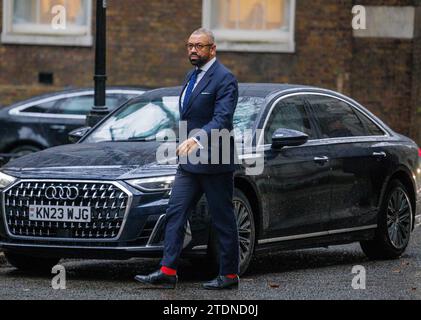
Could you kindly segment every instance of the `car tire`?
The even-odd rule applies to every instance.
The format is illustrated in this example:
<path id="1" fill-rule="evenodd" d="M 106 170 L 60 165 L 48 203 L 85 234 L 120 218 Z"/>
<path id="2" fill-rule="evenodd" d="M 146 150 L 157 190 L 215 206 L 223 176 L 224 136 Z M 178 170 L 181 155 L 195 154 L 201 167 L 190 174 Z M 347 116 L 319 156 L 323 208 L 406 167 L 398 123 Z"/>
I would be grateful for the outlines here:
<path id="1" fill-rule="evenodd" d="M 23 156 L 28 154 L 38 152 L 42 150 L 41 148 L 31 145 L 23 145 L 15 148 L 10 151 L 11 154 L 15 154 L 18 155 L 11 158 L 11 159 L 15 159 Z"/>
<path id="2" fill-rule="evenodd" d="M 236 188 L 235 187 L 233 196 L 234 208 L 234 212 L 236 216 L 240 242 L 240 276 L 245 274 L 253 257 L 254 252 L 256 235 L 254 214 L 248 199 L 242 191 Z M 219 251 L 218 238 L 215 230 L 211 229 L 209 242 L 208 245 L 208 253 L 206 261 L 208 270 L 214 275 L 217 275 L 219 270 Z"/>
<path id="3" fill-rule="evenodd" d="M 392 180 L 387 189 L 378 214 L 378 226 L 373 240 L 365 241 L 360 242 L 361 248 L 368 258 L 373 260 L 386 259 L 395 259 L 400 257 L 404 252 L 408 245 L 413 223 L 413 213 L 408 191 L 404 185 L 398 180 Z"/>
<path id="4" fill-rule="evenodd" d="M 43 258 L 37 257 L 6 251 L 4 254 L 8 262 L 14 267 L 18 269 L 26 272 L 43 273 L 51 273 L 52 268 L 60 262 L 60 258 Z"/>

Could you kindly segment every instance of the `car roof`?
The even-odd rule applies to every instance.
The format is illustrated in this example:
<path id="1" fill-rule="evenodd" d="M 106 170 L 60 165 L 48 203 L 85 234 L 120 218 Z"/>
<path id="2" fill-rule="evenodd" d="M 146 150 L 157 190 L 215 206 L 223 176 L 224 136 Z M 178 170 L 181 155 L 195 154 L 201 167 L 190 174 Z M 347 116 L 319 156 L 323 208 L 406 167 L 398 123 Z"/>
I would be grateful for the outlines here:
<path id="1" fill-rule="evenodd" d="M 385 123 L 366 108 L 353 99 L 341 93 L 328 89 L 313 86 L 296 84 L 268 83 L 239 83 L 239 95 L 242 96 L 261 97 L 268 101 L 278 97 L 281 95 L 289 93 L 305 92 L 320 93 L 337 97 L 357 106 L 373 119 L 374 119 L 385 128 L 390 133 L 392 131 Z M 181 85 L 176 87 L 169 87 L 161 88 L 145 92 L 142 96 L 136 97 L 129 101 L 133 102 L 141 101 L 145 99 L 151 100 L 159 99 L 163 96 L 179 96 L 182 89 Z"/>
<path id="2" fill-rule="evenodd" d="M 310 86 L 293 84 L 286 84 L 264 83 L 239 83 L 239 92 L 240 96 L 251 96 L 265 98 L 269 98 L 274 95 L 284 91 L 295 90 L 299 91 L 301 89 L 324 90 L 319 88 Z M 166 87 L 153 90 L 147 92 L 141 97 L 139 99 L 145 98 L 150 99 L 158 98 L 164 96 L 178 96 L 182 89 L 181 85 L 176 87 Z"/>
<path id="3" fill-rule="evenodd" d="M 255 96 L 265 98 L 270 97 L 273 95 L 284 91 L 306 89 L 317 89 L 319 88 L 304 85 L 294 84 L 287 84 L 265 83 L 240 83 L 239 86 L 240 95 L 249 96 Z"/>
<path id="4" fill-rule="evenodd" d="M 57 96 L 76 93 L 81 93 L 95 90 L 93 87 L 85 87 L 83 88 L 76 88 L 70 89 L 51 92 L 39 95 L 23 100 L 19 101 L 7 106 L 7 108 L 12 108 L 40 100 Z M 135 91 L 144 92 L 151 89 L 146 87 L 126 86 L 110 86 L 105 89 L 108 91 L 118 90 L 127 91 Z"/>

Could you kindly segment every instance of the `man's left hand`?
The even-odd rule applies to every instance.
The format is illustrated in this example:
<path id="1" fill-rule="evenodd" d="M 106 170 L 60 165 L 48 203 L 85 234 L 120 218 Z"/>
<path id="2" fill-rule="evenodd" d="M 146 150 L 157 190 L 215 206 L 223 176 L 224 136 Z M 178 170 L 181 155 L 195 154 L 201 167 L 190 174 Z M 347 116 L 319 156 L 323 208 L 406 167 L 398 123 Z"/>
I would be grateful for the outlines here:
<path id="1" fill-rule="evenodd" d="M 181 143 L 176 150 L 176 154 L 179 156 L 186 156 L 190 154 L 194 151 L 199 147 L 198 143 L 192 138 L 191 138 Z"/>

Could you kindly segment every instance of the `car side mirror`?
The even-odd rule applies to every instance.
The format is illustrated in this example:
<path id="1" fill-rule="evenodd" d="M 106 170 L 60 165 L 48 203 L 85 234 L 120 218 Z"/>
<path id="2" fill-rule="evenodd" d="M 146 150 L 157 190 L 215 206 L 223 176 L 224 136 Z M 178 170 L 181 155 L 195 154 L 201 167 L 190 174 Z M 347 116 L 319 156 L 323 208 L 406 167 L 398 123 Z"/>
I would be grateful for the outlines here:
<path id="1" fill-rule="evenodd" d="M 299 146 L 305 144 L 308 140 L 309 139 L 308 135 L 302 132 L 296 130 L 281 128 L 277 130 L 276 130 L 272 137 L 272 149 L 280 149 L 286 146 Z"/>
<path id="2" fill-rule="evenodd" d="M 83 128 L 79 128 L 72 131 L 68 134 L 68 138 L 70 142 L 71 143 L 75 143 L 77 142 L 88 133 L 91 129 L 91 127 L 81 127 Z"/>

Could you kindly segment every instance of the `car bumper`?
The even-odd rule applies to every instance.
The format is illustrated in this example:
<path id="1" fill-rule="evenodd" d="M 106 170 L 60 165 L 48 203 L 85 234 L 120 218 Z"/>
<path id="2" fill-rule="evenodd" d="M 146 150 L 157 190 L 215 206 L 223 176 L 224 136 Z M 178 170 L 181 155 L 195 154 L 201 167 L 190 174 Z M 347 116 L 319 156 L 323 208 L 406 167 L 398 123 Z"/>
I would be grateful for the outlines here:
<path id="1" fill-rule="evenodd" d="M 0 242 L 0 250 L 5 251 L 10 251 L 18 253 L 34 256 L 68 258 L 83 259 L 99 259 L 122 260 L 138 257 L 149 258 L 162 258 L 163 246 L 143 246 L 139 247 L 133 246 L 127 246 L 91 247 L 87 246 L 43 244 L 18 243 L 8 242 Z M 182 253 L 182 257 L 192 257 L 205 255 L 207 250 L 207 245 L 202 246 L 188 246 Z"/>
<path id="2" fill-rule="evenodd" d="M 168 198 L 163 198 L 161 194 L 144 194 L 124 184 L 129 191 L 132 198 L 125 217 L 125 221 L 117 238 L 100 240 L 88 239 L 84 240 L 72 238 L 65 239 L 45 238 L 37 238 L 33 236 L 17 235 L 11 233 L 7 225 L 4 204 L 2 207 L 0 219 L 0 250 L 18 252 L 30 255 L 66 258 L 107 259 L 126 259 L 134 257 L 161 257 L 163 250 L 163 242 L 165 226 L 165 213 L 168 206 Z M 186 231 L 183 254 L 194 255 L 205 253 L 208 236 L 209 218 L 206 214 L 195 215 L 193 211 L 192 219 L 193 231 L 189 221 Z"/>
<path id="3" fill-rule="evenodd" d="M 145 247 L 147 246 L 139 247 L 104 247 L 90 246 L 64 245 L 25 243 L 4 242 L 0 242 L 0 248 L 4 251 L 11 251 L 31 255 L 47 257 L 76 258 L 83 258 L 98 259 L 102 258 L 113 259 L 127 259 L 133 257 L 158 257 L 162 256 L 163 246 Z"/>

